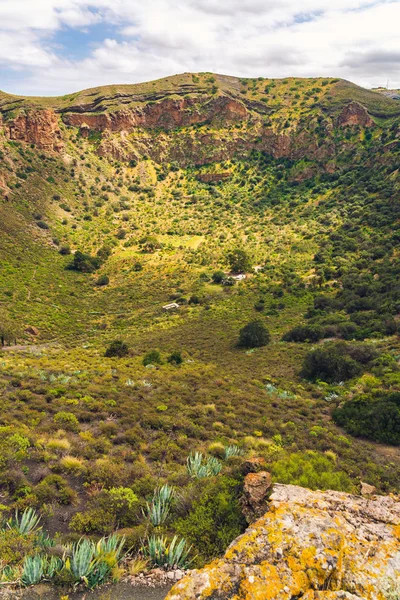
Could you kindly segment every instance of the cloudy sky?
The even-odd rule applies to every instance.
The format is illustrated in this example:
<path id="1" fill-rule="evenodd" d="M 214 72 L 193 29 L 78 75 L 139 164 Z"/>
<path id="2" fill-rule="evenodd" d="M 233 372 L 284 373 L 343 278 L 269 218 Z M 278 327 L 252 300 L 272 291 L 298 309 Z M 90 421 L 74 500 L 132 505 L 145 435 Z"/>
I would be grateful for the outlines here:
<path id="1" fill-rule="evenodd" d="M 325 76 L 344 77 L 367 87 L 387 84 L 391 87 L 400 87 L 400 0 L 51 0 L 0 0 L 0 89 L 13 93 L 50 95 L 63 94 L 97 85 L 140 82 L 186 71 L 207 71 L 248 77 Z"/>

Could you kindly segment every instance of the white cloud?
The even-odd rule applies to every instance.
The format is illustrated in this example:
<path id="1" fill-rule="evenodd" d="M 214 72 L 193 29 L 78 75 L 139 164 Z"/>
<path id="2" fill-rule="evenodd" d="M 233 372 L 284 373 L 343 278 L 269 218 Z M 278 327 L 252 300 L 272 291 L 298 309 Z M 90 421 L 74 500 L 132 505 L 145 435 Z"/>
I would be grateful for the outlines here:
<path id="1" fill-rule="evenodd" d="M 14 69 L 27 67 L 31 75 L 14 85 L 15 91 L 30 93 L 63 93 L 94 85 L 142 81 L 185 71 L 212 71 L 242 76 L 260 76 L 271 77 L 331 75 L 349 79 L 366 86 L 386 83 L 388 76 L 393 87 L 400 86 L 400 68 L 399 46 L 400 0 L 335 0 L 334 4 L 323 0 L 262 0 L 148 0 L 144 2 L 129 0 L 43 0 L 36 2 L 30 0 L 0 0 L 0 64 Z M 114 40 L 108 29 L 103 41 L 90 49 L 86 58 L 74 62 L 65 59 L 58 49 L 54 51 L 58 31 L 67 26 L 81 29 L 100 22 L 115 29 Z"/>

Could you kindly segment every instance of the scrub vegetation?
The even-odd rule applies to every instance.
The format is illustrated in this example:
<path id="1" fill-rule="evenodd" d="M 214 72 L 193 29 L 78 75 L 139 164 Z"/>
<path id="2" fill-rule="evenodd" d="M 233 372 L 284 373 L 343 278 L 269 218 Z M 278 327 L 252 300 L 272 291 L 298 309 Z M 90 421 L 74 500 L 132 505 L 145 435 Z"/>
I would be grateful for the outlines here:
<path id="1" fill-rule="evenodd" d="M 310 169 L 306 159 L 278 158 L 254 148 L 225 160 L 196 165 L 152 160 L 146 156 L 129 162 L 98 154 L 99 133 L 83 137 L 77 128 L 60 124 L 66 151 L 59 155 L 0 135 L 1 170 L 9 190 L 0 202 L 0 361 L 0 580 L 31 584 L 49 578 L 67 585 L 80 583 L 90 588 L 128 572 L 157 565 L 199 566 L 219 554 L 246 526 L 239 504 L 246 457 L 263 457 L 276 482 L 357 492 L 362 480 L 374 485 L 383 493 L 399 490 L 400 473 L 399 212 L 399 125 L 395 102 L 363 90 L 358 102 L 369 101 L 375 125 L 369 129 L 356 124 L 334 130 L 338 151 L 336 167 Z M 290 80 L 235 80 L 238 94 L 265 107 L 279 105 L 279 116 L 271 115 L 272 125 L 289 131 L 307 115 L 311 115 L 317 145 L 325 135 L 317 116 L 327 110 L 338 111 L 351 84 L 329 80 Z M 219 96 L 223 80 L 207 81 L 211 74 L 198 74 L 201 92 Z M 58 100 L 57 108 L 88 101 L 88 92 Z M 201 123 L 193 128 L 193 136 L 211 135 L 214 125 Z M 2 113 L 17 109 L 5 93 L 0 99 Z M 158 83 L 142 85 L 161 94 L 166 90 Z M 109 96 L 104 111 L 112 111 L 116 101 Z M 183 128 L 170 133 L 177 145 Z M 39 99 L 28 99 L 29 106 L 40 104 Z M 232 137 L 240 126 L 231 125 Z"/>

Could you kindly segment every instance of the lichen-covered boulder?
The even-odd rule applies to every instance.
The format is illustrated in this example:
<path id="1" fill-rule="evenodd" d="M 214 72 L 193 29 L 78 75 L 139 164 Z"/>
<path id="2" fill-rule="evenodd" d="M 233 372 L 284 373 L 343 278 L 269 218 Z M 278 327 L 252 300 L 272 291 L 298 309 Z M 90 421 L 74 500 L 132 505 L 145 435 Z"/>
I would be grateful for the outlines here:
<path id="1" fill-rule="evenodd" d="M 305 600 L 328 600 L 385 599 L 384 589 L 388 582 L 400 579 L 400 499 L 389 496 L 376 496 L 372 498 L 365 498 L 335 491 L 315 492 L 296 486 L 275 484 L 270 498 L 268 512 L 230 545 L 224 557 L 213 562 L 201 570 L 195 570 L 175 585 L 166 600 L 287 600 L 298 596 Z"/>

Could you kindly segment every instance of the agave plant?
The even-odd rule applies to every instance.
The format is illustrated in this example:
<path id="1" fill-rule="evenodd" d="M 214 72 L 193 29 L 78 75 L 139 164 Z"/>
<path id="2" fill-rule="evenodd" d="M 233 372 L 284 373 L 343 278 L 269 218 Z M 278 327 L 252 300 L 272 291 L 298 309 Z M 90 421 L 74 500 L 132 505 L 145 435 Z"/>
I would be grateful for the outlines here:
<path id="1" fill-rule="evenodd" d="M 172 503 L 175 497 L 175 492 L 173 488 L 167 484 L 165 484 L 160 488 L 155 490 L 151 504 L 146 503 L 146 511 L 144 511 L 145 516 L 149 519 L 150 523 L 155 527 L 162 525 L 166 520 L 169 514 Z"/>
<path id="2" fill-rule="evenodd" d="M 160 536 L 153 536 L 148 539 L 146 545 L 142 546 L 142 553 L 147 556 L 153 565 L 157 566 L 173 568 L 174 567 L 186 568 L 191 562 L 188 558 L 191 550 L 191 545 L 189 548 L 185 539 L 183 537 L 179 542 L 176 535 L 168 545 L 167 539 Z"/>
<path id="3" fill-rule="evenodd" d="M 68 565 L 73 575 L 77 581 L 81 581 L 88 582 L 88 578 L 95 565 L 94 557 L 95 551 L 95 546 L 92 541 L 85 539 L 80 539 L 77 543 L 72 546 L 71 552 L 71 556 L 69 560 Z"/>
<path id="4" fill-rule="evenodd" d="M 19 567 L 7 565 L 3 567 L 0 563 L 0 583 L 16 583 L 20 578 L 20 571 Z"/>
<path id="5" fill-rule="evenodd" d="M 122 559 L 122 555 L 123 549 L 125 542 L 125 537 L 114 534 L 108 537 L 104 537 L 99 540 L 95 547 L 94 558 L 98 560 L 105 560 L 113 564 L 112 566 L 116 565 Z"/>
<path id="6" fill-rule="evenodd" d="M 64 563 L 61 558 L 54 556 L 50 556 L 47 560 L 44 566 L 44 577 L 51 580 L 56 574 L 62 570 Z"/>
<path id="7" fill-rule="evenodd" d="M 236 445 L 230 445 L 226 447 L 225 448 L 225 460 L 228 460 L 229 458 L 242 455 L 242 450 Z"/>
<path id="8" fill-rule="evenodd" d="M 15 518 L 9 523 L 9 527 L 17 530 L 21 535 L 27 535 L 39 528 L 40 517 L 33 508 L 30 507 L 25 509 L 21 516 L 19 516 L 18 509 L 15 514 Z"/>
<path id="9" fill-rule="evenodd" d="M 39 583 L 43 576 L 45 571 L 46 563 L 46 558 L 40 555 L 34 555 L 33 557 L 29 556 L 25 558 L 23 565 L 23 569 L 21 579 L 23 585 L 28 586 L 33 585 Z"/>
<path id="10" fill-rule="evenodd" d="M 203 478 L 218 475 L 222 468 L 222 464 L 217 458 L 213 457 L 205 458 L 202 453 L 198 452 L 193 453 L 195 454 L 190 454 L 187 460 L 187 469 L 190 477 L 195 478 Z"/>

